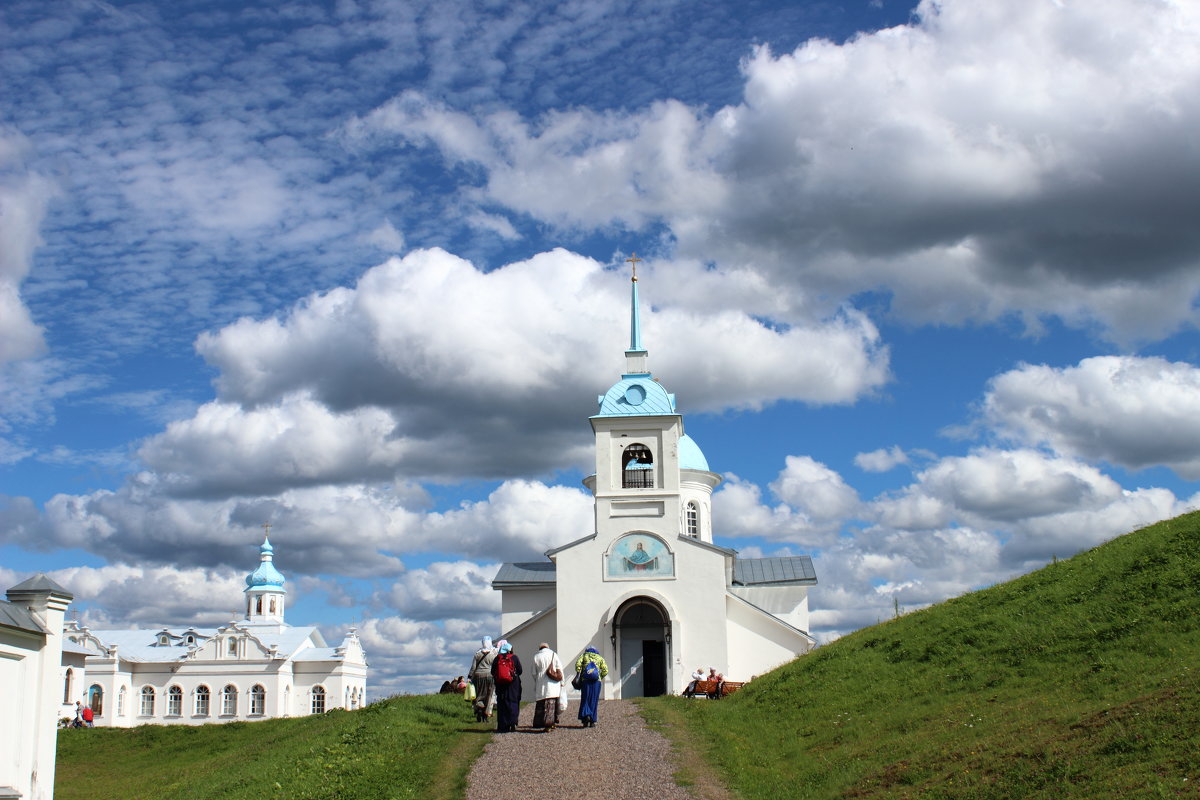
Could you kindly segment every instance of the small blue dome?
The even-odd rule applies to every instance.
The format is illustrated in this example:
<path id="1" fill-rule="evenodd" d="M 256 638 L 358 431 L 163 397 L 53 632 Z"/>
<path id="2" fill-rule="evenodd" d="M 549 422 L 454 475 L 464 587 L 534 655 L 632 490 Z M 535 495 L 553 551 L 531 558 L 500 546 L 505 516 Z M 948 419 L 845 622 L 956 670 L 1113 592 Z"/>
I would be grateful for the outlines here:
<path id="1" fill-rule="evenodd" d="M 679 464 L 681 469 L 687 469 L 707 471 L 711 471 L 705 456 L 692 438 L 686 434 L 680 437 L 678 448 Z"/>
<path id="2" fill-rule="evenodd" d="M 676 414 L 675 396 L 669 393 L 649 374 L 625 375 L 604 394 L 598 397 L 599 411 L 597 417 L 667 415 Z"/>
<path id="3" fill-rule="evenodd" d="M 272 562 L 273 556 L 273 548 L 266 538 L 260 549 L 262 559 L 260 565 L 245 578 L 248 589 L 271 588 L 281 591 L 286 578 L 275 568 Z"/>

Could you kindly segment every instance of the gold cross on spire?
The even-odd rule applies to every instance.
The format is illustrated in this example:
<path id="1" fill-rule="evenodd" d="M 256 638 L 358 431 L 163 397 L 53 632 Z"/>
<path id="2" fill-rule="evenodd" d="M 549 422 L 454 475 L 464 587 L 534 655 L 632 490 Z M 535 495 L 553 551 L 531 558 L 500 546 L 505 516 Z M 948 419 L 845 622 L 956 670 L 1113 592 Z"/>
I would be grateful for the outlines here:
<path id="1" fill-rule="evenodd" d="M 265 537 L 269 539 L 269 532 L 272 524 L 268 522 L 261 525 L 265 530 Z"/>
<path id="2" fill-rule="evenodd" d="M 632 282 L 637 282 L 636 265 L 642 261 L 637 256 L 635 251 L 630 258 L 625 259 L 626 263 L 631 263 L 632 267 Z"/>

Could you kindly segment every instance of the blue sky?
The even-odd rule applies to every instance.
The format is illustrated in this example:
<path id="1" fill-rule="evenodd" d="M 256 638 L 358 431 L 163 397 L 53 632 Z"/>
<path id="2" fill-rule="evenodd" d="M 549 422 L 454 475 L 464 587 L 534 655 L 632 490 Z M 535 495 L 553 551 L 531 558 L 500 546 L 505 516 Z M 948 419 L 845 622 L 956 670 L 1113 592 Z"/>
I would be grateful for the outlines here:
<path id="1" fill-rule="evenodd" d="M 1165 0 L 869 2 L 291 2 L 278 7 L 206 2 L 14 2 L 0 9 L 0 337 L 0 577 L 8 586 L 42 569 L 75 591 L 79 616 L 93 627 L 224 622 L 237 606 L 267 520 L 292 596 L 290 622 L 320 625 L 331 640 L 358 625 L 371 659 L 373 692 L 424 691 L 464 669 L 477 636 L 497 632 L 499 599 L 488 584 L 501 560 L 527 560 L 590 531 L 588 413 L 620 372 L 628 320 L 626 256 L 638 252 L 650 368 L 678 397 L 688 430 L 725 481 L 713 499 L 717 540 L 748 555 L 813 554 L 818 571 L 811 627 L 821 639 L 1003 579 L 1196 506 L 1200 466 L 1200 378 L 1196 302 L 1200 289 L 1200 159 L 1199 8 Z"/>

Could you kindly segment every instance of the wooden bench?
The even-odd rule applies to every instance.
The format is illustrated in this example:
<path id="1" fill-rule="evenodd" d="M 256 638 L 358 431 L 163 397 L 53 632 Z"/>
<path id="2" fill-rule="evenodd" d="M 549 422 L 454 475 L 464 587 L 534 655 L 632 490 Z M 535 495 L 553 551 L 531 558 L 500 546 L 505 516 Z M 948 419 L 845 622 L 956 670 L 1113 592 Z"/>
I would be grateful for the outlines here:
<path id="1" fill-rule="evenodd" d="M 744 686 L 744 682 L 725 681 L 721 682 L 706 680 L 698 680 L 695 684 L 691 697 L 705 697 L 715 699 L 727 696 L 731 694 Z"/>

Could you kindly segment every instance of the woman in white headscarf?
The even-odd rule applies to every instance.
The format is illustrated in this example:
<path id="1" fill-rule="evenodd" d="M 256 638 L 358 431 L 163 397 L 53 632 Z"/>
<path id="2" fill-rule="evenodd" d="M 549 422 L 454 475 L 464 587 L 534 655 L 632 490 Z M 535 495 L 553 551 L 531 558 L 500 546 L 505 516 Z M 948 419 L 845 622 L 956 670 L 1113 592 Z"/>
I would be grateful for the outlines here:
<path id="1" fill-rule="evenodd" d="M 481 648 L 474 654 L 468 676 L 476 691 L 476 698 L 473 705 L 477 721 L 485 721 L 490 719 L 496 703 L 494 680 L 490 669 L 497 653 L 490 636 L 484 636 L 481 642 Z"/>

